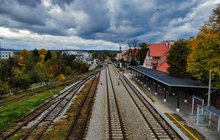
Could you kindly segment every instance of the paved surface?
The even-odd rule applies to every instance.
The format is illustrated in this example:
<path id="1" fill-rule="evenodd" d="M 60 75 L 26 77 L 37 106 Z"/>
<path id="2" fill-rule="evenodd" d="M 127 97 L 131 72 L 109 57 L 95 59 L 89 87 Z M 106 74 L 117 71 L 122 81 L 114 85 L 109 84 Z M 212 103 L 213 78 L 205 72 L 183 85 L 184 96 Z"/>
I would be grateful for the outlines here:
<path id="1" fill-rule="evenodd" d="M 89 70 L 92 70 L 96 68 L 97 66 L 97 64 L 92 64 L 91 66 L 90 64 Z"/>
<path id="2" fill-rule="evenodd" d="M 155 96 L 153 89 L 149 90 L 148 91 L 152 97 L 156 100 L 157 103 L 160 107 L 165 112 L 175 113 L 182 117 L 188 124 L 188 125 L 197 130 L 201 133 L 209 140 L 218 140 L 220 139 L 220 135 L 215 128 L 206 126 L 196 125 L 196 120 L 195 115 L 192 115 L 191 112 L 191 104 L 187 103 L 186 103 L 182 100 L 180 100 L 180 112 L 176 112 L 176 96 L 167 96 L 167 101 L 165 104 L 163 101 L 164 97 L 165 96 L 159 93 L 156 95 Z M 130 79 L 130 80 L 133 79 L 131 74 L 129 73 L 124 75 Z"/>

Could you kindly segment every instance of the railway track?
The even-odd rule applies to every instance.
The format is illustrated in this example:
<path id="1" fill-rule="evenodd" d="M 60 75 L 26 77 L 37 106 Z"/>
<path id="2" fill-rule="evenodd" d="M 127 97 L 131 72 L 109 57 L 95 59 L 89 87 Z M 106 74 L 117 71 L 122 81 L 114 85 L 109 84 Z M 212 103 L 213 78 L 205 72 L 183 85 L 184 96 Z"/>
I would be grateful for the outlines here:
<path id="1" fill-rule="evenodd" d="M 13 128 L 13 129 L 3 133 L 1 136 L 3 140 L 8 139 L 13 136 L 14 136 L 14 134 L 26 127 L 29 129 L 25 129 L 24 134 L 21 139 L 28 139 L 28 138 L 34 131 L 38 133 L 37 134 L 34 139 L 40 139 L 43 134 L 48 128 L 51 124 L 59 115 L 65 108 L 69 103 L 73 97 L 84 83 L 85 83 L 94 76 L 98 72 L 94 72 L 96 73 L 91 74 L 77 82 L 71 87 L 67 89 L 63 92 L 59 94 L 51 100 L 42 105 L 21 119 Z"/>
<path id="2" fill-rule="evenodd" d="M 108 118 L 108 130 L 107 139 L 111 139 L 109 140 L 116 139 L 127 139 L 125 130 L 122 118 L 121 117 L 120 111 L 118 105 L 117 101 L 118 102 L 116 97 L 115 92 L 112 81 L 111 76 L 108 65 L 107 65 L 105 70 L 106 72 L 106 78 L 107 94 Z"/>
<path id="3" fill-rule="evenodd" d="M 143 96 L 130 82 L 127 78 L 123 75 L 113 66 L 112 67 L 115 72 L 120 78 L 121 82 L 127 91 L 132 100 L 135 104 L 141 114 L 145 120 L 148 126 L 149 133 L 149 137 L 150 137 L 153 139 L 181 139 L 179 135 L 172 129 L 153 107 L 149 104 Z"/>
<path id="4" fill-rule="evenodd" d="M 84 97 L 77 112 L 76 117 L 75 117 L 73 122 L 69 130 L 68 134 L 66 138 L 66 140 L 75 140 L 73 139 L 82 140 L 84 138 L 87 124 L 88 124 L 89 117 L 91 113 L 92 106 L 94 97 L 96 91 L 97 83 L 98 85 L 98 80 L 100 76 L 100 71 L 99 73 L 93 80 L 91 85 L 90 86 L 88 91 Z"/>

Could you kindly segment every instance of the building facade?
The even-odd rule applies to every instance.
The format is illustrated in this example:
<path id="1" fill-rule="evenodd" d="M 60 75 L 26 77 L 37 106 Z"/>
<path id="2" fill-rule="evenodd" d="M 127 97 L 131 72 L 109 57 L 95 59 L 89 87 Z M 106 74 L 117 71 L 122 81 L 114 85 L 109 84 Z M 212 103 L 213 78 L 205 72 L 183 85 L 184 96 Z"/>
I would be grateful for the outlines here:
<path id="1" fill-rule="evenodd" d="M 3 49 L 5 50 L 0 50 L 0 59 L 9 59 L 9 57 L 13 57 L 14 55 L 14 51 L 10 50 L 9 50 Z"/>

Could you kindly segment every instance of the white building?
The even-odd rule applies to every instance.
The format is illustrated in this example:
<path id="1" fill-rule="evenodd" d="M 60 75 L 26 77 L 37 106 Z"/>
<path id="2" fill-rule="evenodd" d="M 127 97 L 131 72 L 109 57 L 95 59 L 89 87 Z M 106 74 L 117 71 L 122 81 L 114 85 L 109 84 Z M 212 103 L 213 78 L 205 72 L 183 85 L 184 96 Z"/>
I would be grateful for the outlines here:
<path id="1" fill-rule="evenodd" d="M 5 49 L 1 49 L 0 52 L 0 59 L 9 59 L 9 57 L 13 57 L 14 55 L 14 51 Z"/>
<path id="2" fill-rule="evenodd" d="M 62 54 L 64 54 L 64 53 L 68 55 L 75 55 L 75 56 L 79 53 L 76 51 L 63 51 Z"/>
<path id="3" fill-rule="evenodd" d="M 62 54 L 64 54 L 64 53 L 68 55 L 75 55 L 75 59 L 86 63 L 88 64 L 92 63 L 92 53 L 81 51 L 77 51 L 65 50 L 67 51 L 63 51 Z"/>

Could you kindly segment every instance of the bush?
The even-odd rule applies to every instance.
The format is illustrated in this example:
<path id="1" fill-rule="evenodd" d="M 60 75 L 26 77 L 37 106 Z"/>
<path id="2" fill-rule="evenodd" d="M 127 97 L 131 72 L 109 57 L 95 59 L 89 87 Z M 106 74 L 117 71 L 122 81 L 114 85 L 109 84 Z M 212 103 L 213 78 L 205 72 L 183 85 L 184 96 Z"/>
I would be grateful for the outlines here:
<path id="1" fill-rule="evenodd" d="M 9 86 L 7 82 L 4 82 L 0 81 L 0 96 L 3 95 L 10 93 L 9 92 Z"/>
<path id="2" fill-rule="evenodd" d="M 71 68 L 72 67 L 68 66 L 64 68 L 64 74 L 66 75 L 70 75 L 72 72 Z"/>

